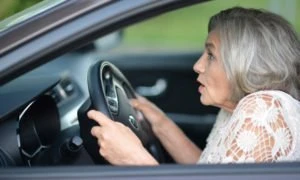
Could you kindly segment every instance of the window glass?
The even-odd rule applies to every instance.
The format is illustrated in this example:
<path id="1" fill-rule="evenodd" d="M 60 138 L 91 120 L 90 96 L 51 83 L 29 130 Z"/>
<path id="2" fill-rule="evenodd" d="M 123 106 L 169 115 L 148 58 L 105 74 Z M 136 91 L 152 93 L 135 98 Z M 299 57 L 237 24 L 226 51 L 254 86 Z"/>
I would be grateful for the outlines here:
<path id="1" fill-rule="evenodd" d="M 28 8 L 41 1 L 43 0 L 9 0 L 1 0 L 0 13 L 0 20 L 2 20 L 15 14 L 23 10 Z"/>
<path id="2" fill-rule="evenodd" d="M 221 10 L 231 7 L 236 6 L 259 8 L 262 8 L 279 14 L 286 18 L 295 28 L 300 33 L 300 23 L 299 18 L 300 12 L 296 11 L 300 8 L 300 1 L 294 0 L 285 1 L 279 0 L 223 0 L 217 0 L 215 1 L 211 1 L 171 12 L 152 19 L 129 27 L 124 30 L 124 35 L 122 44 L 118 50 L 135 51 L 171 51 L 176 51 L 180 48 L 180 51 L 199 51 L 202 47 L 207 35 L 207 25 L 210 17 Z"/>
<path id="3" fill-rule="evenodd" d="M 27 1 L 32 3 L 17 3 L 18 2 L 16 1 L 10 1 L 16 3 L 15 5 L 11 7 L 12 9 L 11 11 L 7 11 L 6 10 L 7 14 L 4 13 L 3 16 L 8 16 L 6 15 L 14 14 L 1 21 L 0 24 L 0 32 L 5 30 L 5 29 L 9 28 L 14 25 L 22 22 L 26 20 L 55 6 L 65 1 L 66 0 L 55 0 L 49 1 L 47 0 L 40 2 L 37 0 L 33 1 Z M 19 10 L 23 10 L 19 12 L 18 13 Z M 24 7 L 24 11 L 23 9 Z"/>

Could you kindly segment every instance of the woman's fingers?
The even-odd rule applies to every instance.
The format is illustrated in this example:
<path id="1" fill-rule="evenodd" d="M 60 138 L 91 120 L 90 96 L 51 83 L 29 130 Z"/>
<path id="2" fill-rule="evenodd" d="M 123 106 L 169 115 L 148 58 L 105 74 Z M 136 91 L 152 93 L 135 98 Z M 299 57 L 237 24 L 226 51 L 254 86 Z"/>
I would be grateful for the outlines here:
<path id="1" fill-rule="evenodd" d="M 151 102 L 146 98 L 142 96 L 138 95 L 137 97 L 137 101 L 138 100 L 143 103 L 146 104 L 152 104 L 152 102 Z"/>
<path id="2" fill-rule="evenodd" d="M 99 125 L 104 126 L 108 125 L 113 122 L 102 113 L 98 111 L 94 110 L 90 110 L 90 112 L 89 110 L 87 114 L 89 118 L 90 119 L 95 120 Z"/>
<path id="3" fill-rule="evenodd" d="M 129 128 L 125 126 L 121 123 L 111 120 L 102 113 L 91 109 L 88 113 L 89 118 L 96 121 L 100 126 L 96 126 L 92 127 L 91 132 L 92 135 L 97 138 L 97 141 L 100 148 L 99 153 L 107 160 L 112 164 L 124 165 L 127 164 L 149 164 L 148 160 L 153 162 L 150 164 L 157 164 L 157 163 L 144 148 L 139 138 Z"/>
<path id="4" fill-rule="evenodd" d="M 131 105 L 132 106 L 136 108 L 137 107 L 139 103 L 137 99 L 130 99 L 130 101 L 129 101 Z"/>
<path id="5" fill-rule="evenodd" d="M 147 111 L 149 108 L 150 107 L 149 104 L 145 103 L 146 102 L 141 101 L 138 99 L 131 99 L 130 102 L 131 105 L 138 110 L 142 111 L 143 112 Z"/>
<path id="6" fill-rule="evenodd" d="M 100 137 L 101 135 L 101 127 L 99 126 L 94 126 L 93 128 L 92 126 L 91 133 L 92 135 L 96 137 Z"/>

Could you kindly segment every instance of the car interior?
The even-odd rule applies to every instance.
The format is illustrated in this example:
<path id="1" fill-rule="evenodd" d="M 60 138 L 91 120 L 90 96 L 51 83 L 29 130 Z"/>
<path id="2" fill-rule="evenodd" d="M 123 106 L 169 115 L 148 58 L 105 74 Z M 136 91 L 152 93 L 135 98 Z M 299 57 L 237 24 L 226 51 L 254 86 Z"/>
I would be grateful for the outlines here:
<path id="1" fill-rule="evenodd" d="M 197 90 L 196 73 L 191 69 L 201 55 L 207 31 L 207 23 L 210 16 L 224 8 L 239 5 L 268 8 L 282 14 L 289 10 L 278 10 L 280 2 L 274 5 L 274 1 L 255 1 L 252 5 L 250 0 L 240 4 L 233 1 L 219 5 L 218 1 L 198 4 L 166 13 L 126 27 L 101 37 L 97 37 L 92 42 L 60 56 L 2 85 L 0 91 L 0 167 L 12 167 L 19 166 L 23 167 L 68 165 L 109 165 L 101 156 L 96 157 L 99 149 L 88 150 L 89 148 L 98 146 L 89 135 L 89 128 L 94 124 L 86 124 L 87 119 L 86 114 L 87 110 L 93 108 L 99 100 L 102 109 L 101 102 L 106 102 L 104 110 L 109 114 L 117 114 L 120 106 L 125 106 L 121 98 L 125 98 L 124 102 L 138 94 L 145 97 L 154 103 L 166 113 L 200 149 L 205 147 L 207 137 L 213 125 L 219 109 L 215 107 L 201 105 Z M 145 146 L 162 164 L 174 164 L 175 162 L 154 138 L 155 148 L 149 146 L 150 139 L 145 138 Z M 299 23 L 292 19 L 297 16 L 299 12 L 290 13 L 285 16 L 295 23 Z M 214 6 L 214 12 L 205 12 L 208 6 Z M 101 82 L 97 82 L 91 78 L 100 76 Z M 116 84 L 118 88 L 111 90 L 112 84 Z M 144 130 L 151 134 L 146 124 Z M 97 94 L 90 89 L 98 89 Z M 135 122 L 133 122 L 127 126 L 135 126 Z M 112 117 L 123 119 L 117 115 Z M 196 17 L 192 12 L 199 13 Z M 137 136 L 145 137 L 141 133 Z M 82 139 L 86 139 L 90 138 L 90 142 Z M 95 100 L 101 97 L 105 99 Z M 116 89 L 120 88 L 120 92 Z"/>

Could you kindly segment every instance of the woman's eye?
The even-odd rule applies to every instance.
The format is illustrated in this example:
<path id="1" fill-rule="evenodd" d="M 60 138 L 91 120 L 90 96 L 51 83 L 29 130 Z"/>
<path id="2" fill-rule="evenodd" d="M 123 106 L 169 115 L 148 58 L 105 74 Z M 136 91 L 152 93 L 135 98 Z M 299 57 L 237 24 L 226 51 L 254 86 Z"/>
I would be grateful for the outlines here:
<path id="1" fill-rule="evenodd" d="M 211 53 L 209 53 L 207 54 L 208 60 L 213 60 L 214 58 L 213 54 Z"/>

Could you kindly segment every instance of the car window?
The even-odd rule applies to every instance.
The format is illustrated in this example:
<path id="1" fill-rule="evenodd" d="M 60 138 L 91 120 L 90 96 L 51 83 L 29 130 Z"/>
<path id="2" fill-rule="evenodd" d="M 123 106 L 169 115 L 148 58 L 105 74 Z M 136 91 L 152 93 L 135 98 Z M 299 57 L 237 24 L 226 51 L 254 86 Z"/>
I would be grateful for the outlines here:
<path id="1" fill-rule="evenodd" d="M 24 21 L 53 7 L 67 0 L 53 0 L 51 1 L 40 1 L 42 2 L 36 1 L 28 1 L 28 3 L 23 3 L 25 2 L 18 3 L 15 1 L 6 1 L 6 4 L 3 5 L 2 8 L 6 7 L 5 5 L 9 6 L 11 8 L 5 8 L 0 15 L 4 20 L 0 22 L 0 32 L 5 30 L 16 24 L 20 23 Z M 4 19 L 7 15 L 8 18 Z"/>
<path id="2" fill-rule="evenodd" d="M 268 0 L 246 0 L 242 1 L 234 0 L 217 0 L 215 1 L 211 1 L 165 14 L 147 21 L 134 25 L 124 29 L 124 39 L 121 46 L 115 50 L 132 51 L 136 52 L 139 51 L 176 51 L 180 49 L 180 51 L 198 51 L 203 47 L 207 34 L 207 25 L 210 17 L 220 11 L 230 7 L 237 6 L 259 8 L 265 9 L 281 15 L 287 19 L 295 28 L 297 32 L 300 32 L 300 22 L 298 18 L 300 14 L 298 10 L 300 6 L 300 1 L 296 1 L 292 0 L 288 1 Z"/>

